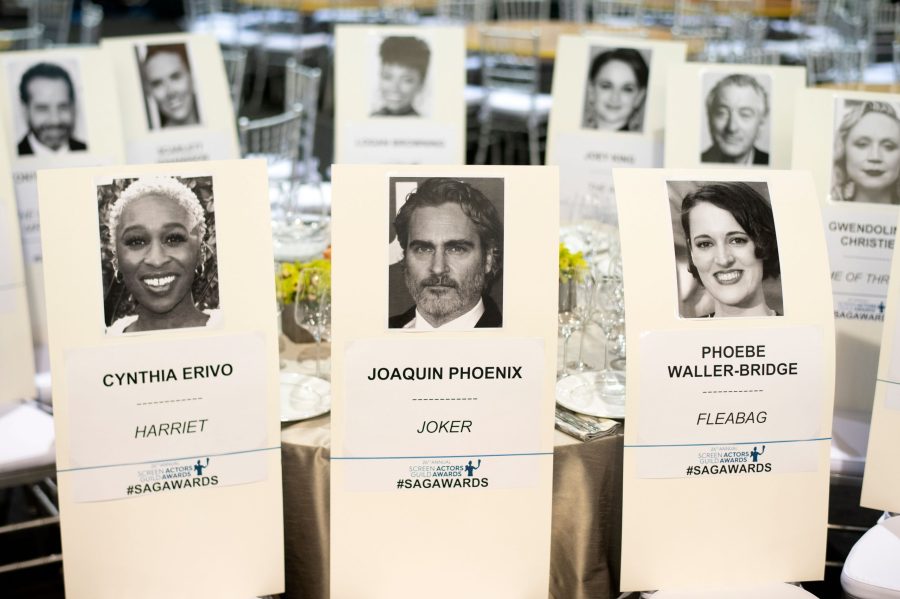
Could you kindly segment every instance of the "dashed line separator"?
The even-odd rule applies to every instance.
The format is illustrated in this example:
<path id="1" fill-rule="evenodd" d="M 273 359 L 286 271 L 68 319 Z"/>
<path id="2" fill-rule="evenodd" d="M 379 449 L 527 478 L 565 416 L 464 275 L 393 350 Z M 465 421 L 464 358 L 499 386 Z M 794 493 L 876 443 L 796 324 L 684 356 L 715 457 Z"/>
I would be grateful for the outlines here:
<path id="1" fill-rule="evenodd" d="M 159 404 L 176 403 L 190 401 L 202 400 L 202 397 L 190 397 L 192 398 L 187 398 L 171 400 L 165 400 L 146 402 L 142 402 L 135 404 L 138 406 Z"/>
<path id="2" fill-rule="evenodd" d="M 702 391 L 703 394 L 714 394 L 737 393 L 757 393 L 765 391 L 761 389 L 752 389 L 750 390 L 722 390 Z"/>
<path id="3" fill-rule="evenodd" d="M 412 398 L 412 401 L 477 401 L 478 397 L 459 397 L 457 398 Z"/>

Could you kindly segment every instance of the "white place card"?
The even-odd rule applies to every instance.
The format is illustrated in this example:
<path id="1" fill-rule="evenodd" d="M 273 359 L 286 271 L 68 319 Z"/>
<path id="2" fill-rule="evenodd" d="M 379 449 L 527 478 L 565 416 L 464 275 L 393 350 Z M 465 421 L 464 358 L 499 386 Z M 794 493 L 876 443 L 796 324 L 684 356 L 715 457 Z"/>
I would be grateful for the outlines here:
<path id="1" fill-rule="evenodd" d="M 336 56 L 335 163 L 365 164 L 463 164 L 465 160 L 466 107 L 462 100 L 465 83 L 465 30 L 458 26 L 423 27 L 403 26 L 365 26 L 343 25 L 336 28 Z"/>
<path id="2" fill-rule="evenodd" d="M 561 217 L 564 222 L 588 218 L 615 223 L 615 200 L 612 184 L 612 168 L 662 166 L 663 139 L 667 74 L 668 68 L 685 62 L 686 46 L 683 42 L 659 42 L 630 38 L 564 35 L 559 38 L 553 81 L 553 101 L 548 128 L 547 163 L 559 165 L 561 186 Z"/>
<path id="3" fill-rule="evenodd" d="M 624 273 L 628 356 L 623 497 L 622 590 L 669 589 L 820 579 L 824 570 L 829 455 L 834 372 L 833 323 L 827 262 L 814 188 L 808 175 L 789 171 L 616 169 L 614 175 L 618 201 Z"/>
<path id="4" fill-rule="evenodd" d="M 796 94 L 805 87 L 805 68 L 800 67 L 729 64 L 686 63 L 668 70 L 665 128 L 665 167 L 670 168 L 733 168 L 738 167 L 787 169 L 791 167 L 792 140 Z"/>
<path id="5" fill-rule="evenodd" d="M 900 449 L 900 437 L 897 433 L 900 428 L 900 350 L 900 319 L 897 312 L 900 307 L 900 263 L 895 252 L 890 275 L 891 280 L 886 303 L 884 326 L 876 381 L 874 387 L 874 394 L 861 498 L 861 506 L 893 512 L 900 511 L 900 478 L 897 474 L 896 458 Z"/>
<path id="6" fill-rule="evenodd" d="M 476 587 L 479 595 L 502 598 L 544 597 L 548 588 L 558 281 L 557 171 L 552 167 L 418 167 L 337 165 L 334 174 L 334 247 L 333 268 L 331 538 L 331 591 L 334 596 L 378 598 L 422 594 L 443 598 L 466 596 Z M 447 567 L 456 567 L 460 554 L 480 567 L 464 576 L 446 576 Z"/>
<path id="7" fill-rule="evenodd" d="M 11 183 L 7 148 L 0 143 L 0 332 L 0 380 L 4 381 L 0 387 L 0 402 L 35 397 L 35 369 L 26 286 L 25 269 L 23 264 L 15 199 Z"/>
<path id="8" fill-rule="evenodd" d="M 203 34 L 167 34 L 152 36 L 105 38 L 100 46 L 108 53 L 113 64 L 116 88 L 121 106 L 127 161 L 131 163 L 156 163 L 232 159 L 240 158 L 235 120 L 228 83 L 218 42 L 214 36 Z"/>
<path id="9" fill-rule="evenodd" d="M 216 162 L 51 170 L 38 172 L 47 300 L 63 551 L 67 554 L 66 591 L 70 597 L 251 596 L 277 593 L 284 590 L 277 348 L 271 289 L 271 251 L 265 163 L 261 161 Z M 217 572 L 216 577 L 197 577 L 197 570 Z M 145 576 L 147 571 L 166 572 L 166 577 Z M 164 519 L 167 535 L 157 534 Z"/>
<path id="10" fill-rule="evenodd" d="M 9 156 L 19 217 L 21 239 L 26 270 L 34 340 L 37 345 L 45 345 L 47 341 L 41 247 L 41 235 L 35 171 L 41 169 L 105 165 L 123 161 L 124 157 L 117 96 L 108 89 L 113 67 L 104 53 L 96 48 L 77 49 L 71 48 L 23 52 L 5 53 L 0 57 L 0 79 L 8 92 L 0 95 L 0 115 L 6 132 L 3 143 Z"/>
<path id="11" fill-rule="evenodd" d="M 836 402 L 839 407 L 856 411 L 870 411 L 870 399 L 875 392 L 875 383 L 887 297 L 900 200 L 900 95 L 824 89 L 805 89 L 797 97 L 792 168 L 808 170 L 813 174 L 821 204 L 831 266 L 838 359 Z"/>

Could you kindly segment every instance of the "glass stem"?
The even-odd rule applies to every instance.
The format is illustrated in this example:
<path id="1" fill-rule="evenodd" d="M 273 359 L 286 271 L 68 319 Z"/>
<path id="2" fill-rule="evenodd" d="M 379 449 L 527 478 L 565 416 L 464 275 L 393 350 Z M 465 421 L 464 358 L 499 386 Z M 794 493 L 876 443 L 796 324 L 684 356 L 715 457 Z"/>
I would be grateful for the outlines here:
<path id="1" fill-rule="evenodd" d="M 568 342 L 573 332 L 569 332 L 564 335 L 563 356 L 562 367 L 562 371 L 563 375 L 568 374 L 567 359 L 567 354 Z"/>
<path id="2" fill-rule="evenodd" d="M 321 315 L 317 319 L 315 339 L 316 343 L 315 353 L 316 351 L 315 360 L 315 378 L 321 378 L 321 369 L 320 362 L 321 344 L 322 332 Z"/>
<path id="3" fill-rule="evenodd" d="M 581 335 L 579 343 L 578 356 L 577 360 L 576 367 L 580 369 L 584 366 L 582 361 L 584 341 L 586 335 L 587 327 L 588 320 L 586 318 L 585 321 L 581 328 Z"/>

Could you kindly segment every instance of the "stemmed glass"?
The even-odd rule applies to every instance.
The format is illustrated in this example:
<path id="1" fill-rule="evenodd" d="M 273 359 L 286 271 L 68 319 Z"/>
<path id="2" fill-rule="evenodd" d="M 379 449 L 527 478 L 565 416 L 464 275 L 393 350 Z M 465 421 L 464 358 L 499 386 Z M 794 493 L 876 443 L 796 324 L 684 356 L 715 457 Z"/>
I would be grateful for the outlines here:
<path id="1" fill-rule="evenodd" d="M 604 349 L 604 367 L 594 375 L 593 391 L 609 403 L 619 404 L 624 402 L 625 388 L 625 382 L 623 374 L 610 368 L 609 361 L 610 345 L 612 341 L 624 336 L 624 288 L 619 268 L 613 266 L 608 275 L 601 277 L 598 286 L 597 300 L 598 304 L 598 322 L 606 340 L 606 345 Z"/>
<path id="2" fill-rule="evenodd" d="M 312 267 L 302 268 L 299 273 L 296 300 L 294 306 L 294 317 L 297 324 L 309 332 L 316 342 L 315 373 L 315 378 L 322 378 L 320 358 L 322 340 L 330 338 L 331 302 L 331 288 L 330 273 L 325 269 Z"/>
<path id="3" fill-rule="evenodd" d="M 564 337 L 562 367 L 558 374 L 558 378 L 568 374 L 568 342 L 574 332 L 582 329 L 590 313 L 594 286 L 594 279 L 588 269 L 576 269 L 574 270 L 560 273 L 559 286 L 558 320 L 559 334 Z"/>

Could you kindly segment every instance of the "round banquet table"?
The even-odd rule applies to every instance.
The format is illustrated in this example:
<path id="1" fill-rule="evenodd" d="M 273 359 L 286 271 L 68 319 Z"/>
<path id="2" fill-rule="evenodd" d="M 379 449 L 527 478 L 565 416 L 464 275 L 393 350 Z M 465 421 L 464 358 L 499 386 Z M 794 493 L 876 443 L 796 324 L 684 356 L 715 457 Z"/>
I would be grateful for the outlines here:
<path id="1" fill-rule="evenodd" d="M 580 441 L 555 430 L 550 579 L 549 597 L 556 599 L 600 599 L 617 596 L 620 559 L 623 436 L 616 434 L 587 442 Z M 282 426 L 282 458 L 284 515 L 286 599 L 329 599 L 329 556 L 330 416 L 325 416 Z"/>

